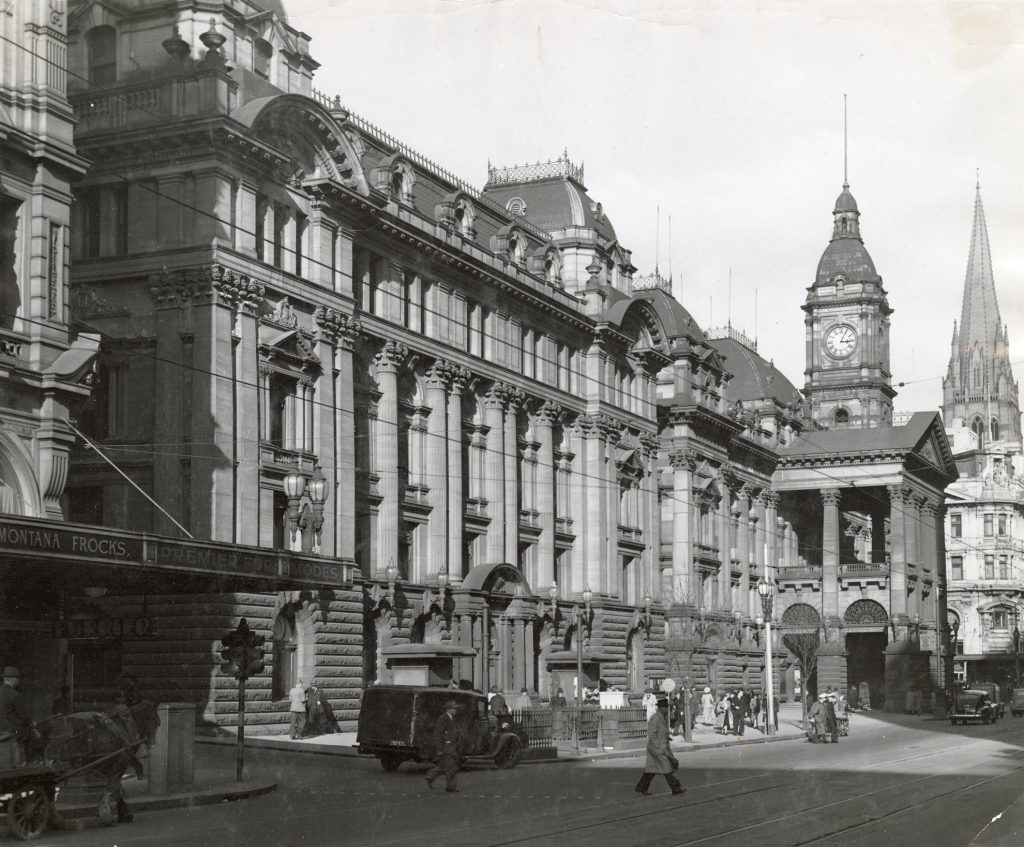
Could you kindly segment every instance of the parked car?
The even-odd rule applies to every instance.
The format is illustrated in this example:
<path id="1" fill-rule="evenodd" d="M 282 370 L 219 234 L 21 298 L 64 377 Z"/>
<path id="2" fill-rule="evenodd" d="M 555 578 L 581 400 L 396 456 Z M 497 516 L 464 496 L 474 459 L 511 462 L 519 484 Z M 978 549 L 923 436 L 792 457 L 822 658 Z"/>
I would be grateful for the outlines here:
<path id="1" fill-rule="evenodd" d="M 969 688 L 976 690 L 983 690 L 987 692 L 994 707 L 994 713 L 993 720 L 1000 718 L 1005 717 L 1005 704 L 1001 695 L 1001 689 L 998 684 L 987 682 L 971 682 Z"/>
<path id="2" fill-rule="evenodd" d="M 1011 713 L 1014 717 L 1024 715 L 1024 688 L 1015 688 L 1012 692 L 1010 705 Z"/>
<path id="3" fill-rule="evenodd" d="M 489 715 L 487 697 L 475 692 L 435 687 L 392 685 L 377 685 L 364 690 L 360 711 L 356 743 L 359 752 L 376 755 L 386 771 L 396 771 L 404 761 L 425 762 L 433 760 L 437 754 L 432 740 L 435 722 L 445 710 L 445 703 L 454 700 L 461 705 L 456 717 L 462 728 L 465 741 L 462 753 L 466 758 L 490 759 L 501 768 L 514 768 L 520 760 L 527 740 L 515 728 L 508 717 Z"/>
<path id="4" fill-rule="evenodd" d="M 954 701 L 954 710 L 950 717 L 951 725 L 956 725 L 958 720 L 965 725 L 971 720 L 980 720 L 984 725 L 995 719 L 996 709 L 991 699 L 988 690 L 969 688 L 958 690 L 955 694 Z"/>

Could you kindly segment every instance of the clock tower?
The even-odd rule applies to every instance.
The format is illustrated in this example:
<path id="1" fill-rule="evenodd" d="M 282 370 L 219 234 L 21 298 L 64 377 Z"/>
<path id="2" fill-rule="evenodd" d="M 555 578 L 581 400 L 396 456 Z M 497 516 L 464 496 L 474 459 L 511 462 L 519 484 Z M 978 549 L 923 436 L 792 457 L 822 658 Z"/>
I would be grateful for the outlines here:
<path id="1" fill-rule="evenodd" d="M 817 423 L 830 428 L 862 428 L 891 425 L 895 392 L 891 385 L 889 335 L 891 310 L 882 282 L 860 236 L 858 206 L 846 182 L 835 204 L 833 235 L 819 262 L 815 278 L 804 303 L 806 334 L 806 361 L 804 394 L 809 402 L 811 416 Z"/>

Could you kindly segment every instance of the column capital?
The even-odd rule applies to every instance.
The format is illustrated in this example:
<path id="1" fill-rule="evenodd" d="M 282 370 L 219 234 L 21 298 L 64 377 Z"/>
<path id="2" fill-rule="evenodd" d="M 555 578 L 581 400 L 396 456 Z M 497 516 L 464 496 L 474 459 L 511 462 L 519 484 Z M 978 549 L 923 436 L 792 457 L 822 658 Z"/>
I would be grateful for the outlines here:
<path id="1" fill-rule="evenodd" d="M 691 448 L 687 449 L 675 450 L 669 453 L 669 461 L 672 469 L 695 471 L 699 457 L 696 451 Z"/>
<path id="2" fill-rule="evenodd" d="M 458 365 L 452 365 L 450 372 L 450 384 L 449 389 L 451 394 L 461 394 L 467 387 L 472 377 L 472 373 L 468 368 Z"/>
<path id="3" fill-rule="evenodd" d="M 538 424 L 550 426 L 558 422 L 564 413 L 564 408 L 559 404 L 550 400 L 545 400 L 540 404 L 535 413 Z"/>
<path id="4" fill-rule="evenodd" d="M 321 338 L 325 343 L 351 349 L 356 339 L 362 333 L 362 324 L 358 319 L 328 307 L 321 305 L 314 310 L 313 317 L 319 329 Z"/>
<path id="5" fill-rule="evenodd" d="M 900 484 L 887 486 L 887 490 L 891 504 L 903 504 L 905 495 L 910 491 L 909 487 Z"/>
<path id="6" fill-rule="evenodd" d="M 446 391 L 450 388 L 452 377 L 452 366 L 446 359 L 437 359 L 433 364 L 428 367 L 425 374 L 426 380 L 426 387 L 429 389 L 438 389 Z"/>
<path id="7" fill-rule="evenodd" d="M 650 458 L 658 454 L 661 446 L 661 440 L 656 434 L 650 433 L 641 433 L 639 436 L 639 441 L 642 449 L 646 457 Z"/>
<path id="8" fill-rule="evenodd" d="M 483 398 L 485 408 L 494 410 L 497 409 L 504 412 L 508 405 L 509 401 L 509 392 L 510 386 L 503 382 L 499 381 L 495 381 L 485 390 Z"/>
<path id="9" fill-rule="evenodd" d="M 827 507 L 830 506 L 839 506 L 841 501 L 841 489 L 829 488 L 827 489 L 822 489 L 819 491 L 823 505 Z"/>
<path id="10" fill-rule="evenodd" d="M 765 509 L 777 509 L 779 504 L 779 495 L 775 492 L 765 487 L 758 495 L 758 499 Z"/>
<path id="11" fill-rule="evenodd" d="M 409 352 L 408 348 L 404 343 L 393 341 L 387 341 L 375 356 L 374 361 L 379 372 L 386 373 L 396 373 L 398 369 L 408 356 Z"/>
<path id="12" fill-rule="evenodd" d="M 757 488 L 749 482 L 744 482 L 737 493 L 737 499 L 742 500 L 750 501 L 755 500 Z"/>

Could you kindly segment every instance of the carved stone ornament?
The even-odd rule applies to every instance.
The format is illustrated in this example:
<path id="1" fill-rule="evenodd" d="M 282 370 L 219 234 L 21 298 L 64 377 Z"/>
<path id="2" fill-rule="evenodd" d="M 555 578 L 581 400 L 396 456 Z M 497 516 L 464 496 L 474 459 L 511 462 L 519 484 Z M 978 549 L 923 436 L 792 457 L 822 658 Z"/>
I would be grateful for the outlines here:
<path id="1" fill-rule="evenodd" d="M 289 297 L 285 296 L 276 305 L 270 317 L 271 321 L 285 327 L 294 328 L 298 327 L 298 315 L 290 303 Z"/>
<path id="2" fill-rule="evenodd" d="M 844 617 L 845 623 L 849 625 L 880 625 L 884 626 L 888 624 L 888 616 L 883 606 L 875 601 L 862 599 L 851 604 L 846 611 Z"/>

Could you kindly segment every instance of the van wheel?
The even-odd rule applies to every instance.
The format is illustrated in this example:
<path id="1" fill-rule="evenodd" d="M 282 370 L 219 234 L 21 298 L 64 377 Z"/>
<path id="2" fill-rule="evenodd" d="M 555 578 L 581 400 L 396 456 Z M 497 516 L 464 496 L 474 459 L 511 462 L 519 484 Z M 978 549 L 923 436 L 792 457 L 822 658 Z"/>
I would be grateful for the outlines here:
<path id="1" fill-rule="evenodd" d="M 397 771 L 404 760 L 404 757 L 395 753 L 381 753 L 379 756 L 380 763 L 385 771 L 392 772 Z"/>
<path id="2" fill-rule="evenodd" d="M 508 769 L 515 768 L 519 762 L 522 756 L 522 744 L 518 738 L 510 738 L 503 748 L 494 756 L 494 760 L 498 767 Z"/>

